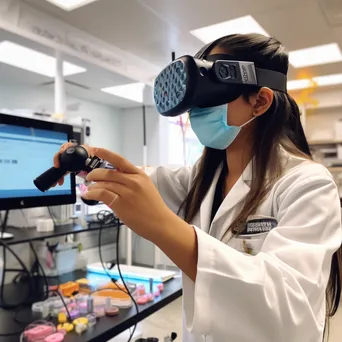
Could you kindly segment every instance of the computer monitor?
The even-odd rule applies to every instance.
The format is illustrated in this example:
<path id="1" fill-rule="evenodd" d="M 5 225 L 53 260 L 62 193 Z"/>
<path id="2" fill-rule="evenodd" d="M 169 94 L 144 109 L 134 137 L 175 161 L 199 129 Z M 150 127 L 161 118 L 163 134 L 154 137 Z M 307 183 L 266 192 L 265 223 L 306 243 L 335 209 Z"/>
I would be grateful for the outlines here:
<path id="1" fill-rule="evenodd" d="M 76 203 L 75 175 L 73 174 L 66 176 L 63 186 L 57 186 L 44 193 L 38 190 L 32 181 L 40 174 L 52 166 L 52 160 L 55 153 L 59 150 L 61 145 L 73 138 L 73 127 L 68 125 L 21 117 L 4 114 L 0 114 L 0 210 L 18 209 L 25 208 L 58 205 Z"/>

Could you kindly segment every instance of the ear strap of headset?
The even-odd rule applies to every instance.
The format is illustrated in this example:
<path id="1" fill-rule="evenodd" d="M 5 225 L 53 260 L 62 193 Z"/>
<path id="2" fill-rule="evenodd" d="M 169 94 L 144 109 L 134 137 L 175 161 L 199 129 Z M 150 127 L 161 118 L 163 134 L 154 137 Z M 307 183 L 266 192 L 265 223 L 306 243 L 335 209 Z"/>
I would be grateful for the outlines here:
<path id="1" fill-rule="evenodd" d="M 274 90 L 276 90 L 287 93 L 286 85 L 287 83 L 287 77 L 285 74 L 272 70 L 260 68 L 255 67 L 256 69 L 258 81 L 258 85 L 262 86 L 266 86 Z M 218 45 L 228 37 L 224 36 L 213 41 L 213 42 L 209 43 L 197 52 L 194 58 L 201 59 L 209 52 L 211 51 L 214 46 Z M 275 78 L 274 75 L 278 75 Z"/>

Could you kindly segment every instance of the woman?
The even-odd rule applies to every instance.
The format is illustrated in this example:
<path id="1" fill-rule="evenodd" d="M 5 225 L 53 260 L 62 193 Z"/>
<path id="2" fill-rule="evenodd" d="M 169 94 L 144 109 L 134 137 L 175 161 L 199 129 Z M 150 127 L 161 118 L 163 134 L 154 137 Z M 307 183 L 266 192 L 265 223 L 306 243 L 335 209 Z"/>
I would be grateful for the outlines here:
<path id="1" fill-rule="evenodd" d="M 182 341 L 290 342 L 322 342 L 326 316 L 332 316 L 338 307 L 341 289 L 339 264 L 341 239 L 340 201 L 336 187 L 331 176 L 324 167 L 311 161 L 310 152 L 303 130 L 297 105 L 290 95 L 264 88 L 247 88 L 243 95 L 228 104 L 227 121 L 235 133 L 222 142 L 214 141 L 208 143 L 200 160 L 192 169 L 184 168 L 174 171 L 161 167 L 150 178 L 122 157 L 101 148 L 90 148 L 91 152 L 115 165 L 121 171 L 95 170 L 88 175 L 88 180 L 95 181 L 84 198 L 104 201 L 133 231 L 156 244 L 183 272 L 184 315 L 186 327 Z M 253 61 L 257 67 L 269 69 L 286 74 L 288 69 L 288 56 L 277 40 L 259 35 L 231 35 L 218 40 L 200 58 L 215 54 L 227 54 Z M 192 110 L 189 117 L 192 123 L 195 114 Z M 58 156 L 54 161 L 58 167 Z M 201 132 L 200 140 L 205 141 Z"/>

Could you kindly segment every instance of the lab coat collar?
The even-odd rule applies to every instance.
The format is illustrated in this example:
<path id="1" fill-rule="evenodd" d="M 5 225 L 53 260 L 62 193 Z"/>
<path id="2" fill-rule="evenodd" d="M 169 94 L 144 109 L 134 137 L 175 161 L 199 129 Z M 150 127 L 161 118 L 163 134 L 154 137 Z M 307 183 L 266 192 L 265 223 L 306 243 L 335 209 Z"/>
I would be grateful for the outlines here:
<path id="1" fill-rule="evenodd" d="M 216 188 L 223 166 L 218 167 L 215 174 L 211 185 L 201 205 L 200 215 L 201 225 L 202 230 L 206 231 L 206 232 L 216 236 L 216 232 L 212 231 L 212 229 L 216 221 L 228 212 L 246 196 L 250 190 L 248 183 L 244 180 L 252 177 L 248 175 L 252 173 L 252 162 L 250 162 L 238 180 L 223 201 L 214 217 L 212 223 L 210 223 L 212 207 L 215 194 Z"/>
<path id="2" fill-rule="evenodd" d="M 245 199 L 250 190 L 252 180 L 254 160 L 251 160 L 243 172 L 241 176 L 230 191 L 221 204 L 211 224 L 210 223 L 212 207 L 217 183 L 222 170 L 222 165 L 217 169 L 211 185 L 201 205 L 200 217 L 202 229 L 211 234 L 217 236 L 213 228 L 216 222 L 224 215 L 225 215 L 243 200 Z M 280 147 L 280 154 L 282 163 L 285 170 L 292 167 L 295 164 L 304 159 L 289 154 L 284 148 Z M 266 179 L 270 179 L 269 174 L 266 174 Z M 229 223 L 230 224 L 232 222 L 225 222 L 225 225 Z"/>

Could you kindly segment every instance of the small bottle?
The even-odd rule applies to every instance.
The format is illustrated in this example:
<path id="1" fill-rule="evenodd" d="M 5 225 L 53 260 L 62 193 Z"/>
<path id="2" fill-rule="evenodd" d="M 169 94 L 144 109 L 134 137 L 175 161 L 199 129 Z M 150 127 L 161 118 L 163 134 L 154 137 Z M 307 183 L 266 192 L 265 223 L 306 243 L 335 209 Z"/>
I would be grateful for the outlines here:
<path id="1" fill-rule="evenodd" d="M 150 291 L 149 292 L 153 294 L 153 278 L 150 278 L 149 281 L 149 289 Z"/>
<path id="2" fill-rule="evenodd" d="M 105 304 L 105 309 L 108 310 L 112 307 L 111 299 L 110 297 L 106 297 Z"/>

